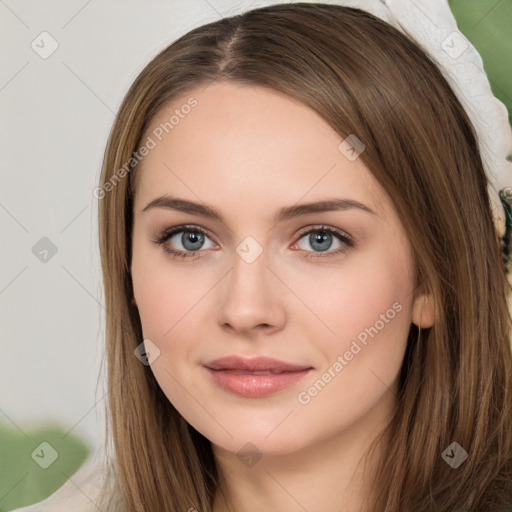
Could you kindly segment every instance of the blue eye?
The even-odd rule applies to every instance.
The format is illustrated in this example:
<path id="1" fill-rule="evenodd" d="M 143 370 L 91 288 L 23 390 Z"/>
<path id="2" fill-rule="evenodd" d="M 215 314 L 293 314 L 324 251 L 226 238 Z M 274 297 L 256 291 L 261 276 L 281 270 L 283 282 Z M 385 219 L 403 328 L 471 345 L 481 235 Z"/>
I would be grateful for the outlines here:
<path id="1" fill-rule="evenodd" d="M 165 231 L 155 240 L 153 242 L 162 246 L 164 251 L 172 257 L 181 258 L 194 257 L 196 252 L 203 248 L 205 238 L 208 238 L 206 232 L 200 228 L 193 226 L 176 226 Z M 166 244 L 167 241 L 172 241 L 172 238 L 176 238 L 185 250 L 175 249 Z"/>
<path id="2" fill-rule="evenodd" d="M 313 249 L 313 251 L 306 251 L 314 254 L 308 254 L 307 257 L 312 258 L 327 257 L 344 253 L 350 248 L 354 247 L 355 243 L 353 238 L 347 234 L 335 228 L 328 226 L 319 226 L 303 233 L 299 240 L 306 237 L 309 244 Z M 333 238 L 337 240 L 340 246 L 334 250 L 330 250 L 333 242 Z"/>
<path id="3" fill-rule="evenodd" d="M 207 234 L 203 229 L 196 226 L 176 226 L 162 232 L 157 238 L 151 241 L 154 243 L 162 246 L 164 251 L 170 256 L 174 258 L 183 258 L 196 257 L 196 253 L 199 253 L 201 249 L 207 249 L 213 246 L 205 247 L 205 240 L 211 240 Z M 305 252 L 310 253 L 305 257 L 312 258 L 317 258 L 338 255 L 355 246 L 355 242 L 353 238 L 347 234 L 335 228 L 328 226 L 317 226 L 302 233 L 299 239 L 299 241 L 308 236 L 307 240 L 314 251 L 310 251 L 301 247 Z M 330 250 L 334 240 L 340 244 L 335 250 Z M 183 249 L 173 247 L 179 242 Z M 175 237 L 173 244 L 167 244 L 168 241 L 172 242 Z"/>

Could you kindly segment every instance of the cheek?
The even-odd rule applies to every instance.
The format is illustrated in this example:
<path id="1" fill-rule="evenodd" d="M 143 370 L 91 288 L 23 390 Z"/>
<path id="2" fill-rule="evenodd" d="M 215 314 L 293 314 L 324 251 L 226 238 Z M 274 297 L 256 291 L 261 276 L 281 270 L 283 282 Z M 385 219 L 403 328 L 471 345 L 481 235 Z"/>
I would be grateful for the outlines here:
<path id="1" fill-rule="evenodd" d="M 385 248 L 375 248 L 375 250 L 353 255 L 340 263 L 338 269 L 334 266 L 313 269 L 306 277 L 293 276 L 288 270 L 287 281 L 295 284 L 292 288 L 307 309 L 297 303 L 295 321 L 306 325 L 311 331 L 312 340 L 320 338 L 333 341 L 327 348 L 343 348 L 344 344 L 357 337 L 363 342 L 368 333 L 375 326 L 380 333 L 388 333 L 391 337 L 409 328 L 412 303 L 412 279 L 409 261 L 403 252 L 385 252 Z"/>
<path id="2" fill-rule="evenodd" d="M 193 360 L 191 352 L 194 348 L 193 340 L 196 324 L 197 326 L 202 305 L 201 299 L 207 291 L 207 275 L 203 281 L 188 271 L 178 271 L 178 267 L 155 252 L 145 255 L 134 250 L 132 269 L 133 287 L 141 322 L 144 339 L 149 339 L 157 346 L 160 352 L 158 357 L 151 363 L 151 369 L 160 387 L 169 400 L 179 410 L 186 413 L 190 408 L 190 393 L 194 393 L 195 383 L 189 376 L 188 368 Z"/>
<path id="3" fill-rule="evenodd" d="M 190 316 L 194 315 L 195 306 L 200 302 L 201 298 L 213 284 L 212 278 L 204 273 L 191 271 L 192 267 L 187 268 L 187 263 L 181 265 L 172 261 L 163 253 L 163 249 L 152 247 L 148 248 L 140 245 L 134 245 L 132 265 L 132 278 L 134 293 L 145 338 L 151 339 L 166 344 L 179 324 L 188 322 Z"/>
<path id="4" fill-rule="evenodd" d="M 303 434 L 308 429 L 321 431 L 323 424 L 329 423 L 332 433 L 345 428 L 365 415 L 375 407 L 390 405 L 395 392 L 395 384 L 403 361 L 411 319 L 411 304 L 410 283 L 405 260 L 394 259 L 385 263 L 382 258 L 366 262 L 370 264 L 342 275 L 325 294 L 311 294 L 313 307 L 322 314 L 322 319 L 335 333 L 320 337 L 316 334 L 319 322 L 315 320 L 306 326 L 309 340 L 317 340 L 317 347 L 323 354 L 323 365 L 312 378 L 301 386 L 297 400 L 304 422 L 296 426 Z"/>
<path id="5" fill-rule="evenodd" d="M 363 411 L 377 400 L 395 380 L 402 364 L 411 322 L 412 306 L 412 278 L 409 260 L 406 252 L 390 251 L 382 247 L 364 255 L 358 255 L 337 270 L 316 276 L 315 283 L 321 283 L 323 287 L 312 287 L 313 279 L 302 283 L 298 292 L 308 306 L 319 318 L 310 314 L 303 316 L 309 320 L 302 320 L 302 330 L 323 354 L 323 364 L 314 380 L 305 384 L 302 389 L 305 393 L 302 402 L 315 401 L 315 413 L 320 413 L 321 405 L 331 401 L 340 405 L 344 411 Z M 327 382 L 326 386 L 318 382 L 323 376 Z M 309 394 L 308 387 L 312 385 L 316 387 Z"/>

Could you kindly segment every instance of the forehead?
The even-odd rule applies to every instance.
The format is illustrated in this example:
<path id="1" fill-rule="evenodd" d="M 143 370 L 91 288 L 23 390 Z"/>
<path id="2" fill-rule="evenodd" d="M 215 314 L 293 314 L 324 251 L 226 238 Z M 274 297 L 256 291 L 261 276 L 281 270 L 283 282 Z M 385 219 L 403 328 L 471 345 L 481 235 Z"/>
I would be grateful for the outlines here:
<path id="1" fill-rule="evenodd" d="M 207 87 L 202 86 L 176 98 L 163 107 L 153 119 L 143 139 L 151 138 L 154 146 L 143 159 L 135 172 L 139 172 L 136 199 L 136 210 L 140 211 L 149 200 L 165 193 L 226 207 L 242 196 L 247 208 L 281 205 L 292 202 L 320 200 L 329 197 L 345 197 L 372 204 L 373 209 L 385 208 L 387 199 L 376 180 L 359 158 L 351 162 L 338 148 L 343 138 L 331 128 L 323 118 L 307 106 L 280 92 L 258 86 L 223 82 L 215 82 Z"/>

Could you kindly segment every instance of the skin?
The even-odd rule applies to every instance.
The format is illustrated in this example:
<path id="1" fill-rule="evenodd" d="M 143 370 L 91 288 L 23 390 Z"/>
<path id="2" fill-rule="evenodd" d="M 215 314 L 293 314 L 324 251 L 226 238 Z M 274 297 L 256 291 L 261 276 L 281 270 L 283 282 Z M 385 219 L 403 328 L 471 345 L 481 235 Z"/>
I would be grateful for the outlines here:
<path id="1" fill-rule="evenodd" d="M 343 510 L 347 512 L 359 511 L 371 478 L 372 461 L 364 480 L 360 460 L 389 417 L 396 402 L 396 387 L 411 322 L 425 328 L 434 322 L 431 298 L 413 285 L 414 264 L 407 236 L 390 199 L 360 159 L 349 161 L 337 147 L 343 139 L 313 110 L 281 93 L 255 86 L 216 82 L 206 88 L 201 87 L 167 104 L 153 120 L 146 136 L 192 96 L 199 104 L 143 159 L 137 172 L 141 173 L 134 204 L 133 257 L 131 267 L 135 301 L 139 311 L 145 339 L 150 339 L 161 351 L 150 367 L 167 398 L 190 424 L 212 442 L 228 504 L 218 492 L 214 511 L 304 511 Z M 245 398 L 215 386 L 202 364 L 233 353 L 248 357 L 262 355 L 313 367 L 311 374 L 295 385 L 263 398 Z M 306 404 L 298 402 L 298 394 L 308 390 L 350 347 L 353 340 L 366 328 L 374 325 L 396 302 L 402 307 L 323 389 Z M 189 223 L 209 232 L 203 244 L 190 259 L 173 259 L 154 240 L 164 229 Z M 281 207 L 334 198 L 355 199 L 375 211 L 375 215 L 357 208 L 307 214 L 275 224 L 271 216 Z M 226 222 L 164 208 L 141 209 L 162 193 L 212 206 L 222 214 Z M 334 236 L 316 248 L 305 228 L 329 225 L 356 238 L 356 246 L 348 247 Z M 250 264 L 235 249 L 249 235 L 262 247 L 262 253 Z M 253 466 L 236 455 L 250 441 L 262 456 Z M 164 244 L 186 252 L 180 233 Z M 331 252 L 345 246 L 345 252 L 336 255 Z M 320 253 L 332 255 L 307 258 Z"/>

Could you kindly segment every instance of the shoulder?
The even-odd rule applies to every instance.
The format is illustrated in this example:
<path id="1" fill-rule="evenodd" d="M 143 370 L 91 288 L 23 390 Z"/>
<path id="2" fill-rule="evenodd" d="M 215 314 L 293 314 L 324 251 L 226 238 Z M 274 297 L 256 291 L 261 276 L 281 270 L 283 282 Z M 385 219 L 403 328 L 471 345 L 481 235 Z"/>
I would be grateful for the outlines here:
<path id="1" fill-rule="evenodd" d="M 91 454 L 75 473 L 58 489 L 51 495 L 43 501 L 24 507 L 12 510 L 11 512 L 67 512 L 71 509 L 75 512 L 97 512 L 101 488 L 105 475 L 104 459 L 96 452 Z"/>

